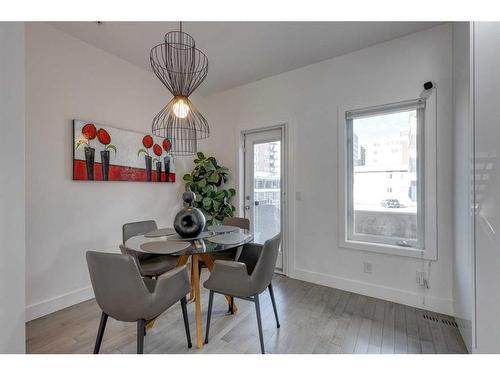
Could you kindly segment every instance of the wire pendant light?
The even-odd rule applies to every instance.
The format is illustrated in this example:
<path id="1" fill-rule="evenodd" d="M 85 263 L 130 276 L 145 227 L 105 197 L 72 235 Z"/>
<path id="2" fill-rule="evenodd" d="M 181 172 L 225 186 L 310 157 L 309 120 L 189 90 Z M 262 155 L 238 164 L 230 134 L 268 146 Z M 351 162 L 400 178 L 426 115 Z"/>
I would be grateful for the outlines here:
<path id="1" fill-rule="evenodd" d="M 174 96 L 160 112 L 153 118 L 152 131 L 155 135 L 169 139 L 172 145 L 171 153 L 177 155 L 191 155 L 197 153 L 197 140 L 209 137 L 209 126 L 207 121 L 188 98 L 205 79 L 208 72 L 208 60 L 205 54 L 195 47 L 195 41 L 193 37 L 182 31 L 182 23 L 180 23 L 180 30 L 166 33 L 164 38 L 164 42 L 153 47 L 150 53 L 150 63 L 155 74 L 166 87 Z"/>

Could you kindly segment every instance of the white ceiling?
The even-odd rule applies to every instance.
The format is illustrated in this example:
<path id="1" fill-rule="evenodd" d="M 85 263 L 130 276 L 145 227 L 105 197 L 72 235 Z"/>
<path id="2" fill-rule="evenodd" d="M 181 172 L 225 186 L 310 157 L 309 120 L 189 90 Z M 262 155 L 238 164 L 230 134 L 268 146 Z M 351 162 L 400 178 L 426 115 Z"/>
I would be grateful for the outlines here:
<path id="1" fill-rule="evenodd" d="M 184 22 L 183 29 L 195 38 L 197 47 L 205 53 L 209 60 L 209 73 L 204 83 L 198 88 L 197 94 L 208 95 L 338 56 L 434 26 L 439 23 L 425 22 Z M 111 53 L 139 67 L 150 70 L 149 53 L 152 46 L 161 42 L 166 32 L 178 29 L 178 23 L 170 22 L 105 22 L 99 25 L 95 22 L 54 22 L 50 24 L 86 42 Z"/>

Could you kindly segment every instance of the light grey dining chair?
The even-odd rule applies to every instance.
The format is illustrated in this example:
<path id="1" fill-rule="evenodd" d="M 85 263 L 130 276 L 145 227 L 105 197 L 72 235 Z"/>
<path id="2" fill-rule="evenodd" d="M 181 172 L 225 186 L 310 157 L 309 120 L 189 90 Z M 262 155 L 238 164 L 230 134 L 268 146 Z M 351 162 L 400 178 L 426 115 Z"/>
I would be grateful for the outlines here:
<path id="1" fill-rule="evenodd" d="M 223 225 L 233 226 L 246 230 L 250 230 L 250 220 L 246 218 L 238 217 L 225 217 L 222 222 Z M 241 247 L 234 249 L 230 250 L 227 252 L 229 256 L 230 259 L 226 259 L 229 260 L 237 260 L 239 257 L 241 253 L 242 247 Z M 213 254 L 217 257 L 218 253 Z M 218 258 L 213 258 L 216 259 Z M 225 259 L 220 259 L 223 260 Z"/>
<path id="2" fill-rule="evenodd" d="M 131 255 L 136 261 L 139 267 L 140 272 L 142 276 L 154 278 L 162 274 L 175 268 L 177 263 L 178 257 L 170 255 L 157 255 L 142 253 L 140 253 L 126 247 L 125 242 L 131 237 L 144 234 L 158 229 L 156 222 L 153 220 L 146 220 L 148 221 L 143 221 L 128 223 L 124 224 L 122 228 L 122 239 L 123 245 L 120 246 L 120 251 L 124 254 Z"/>
<path id="3" fill-rule="evenodd" d="M 241 252 L 241 248 L 236 248 L 228 250 L 212 253 L 211 256 L 213 260 L 237 260 Z M 237 227 L 241 229 L 248 230 L 250 229 L 250 223 L 249 219 L 245 218 L 237 217 L 225 217 L 222 222 L 222 225 L 225 225 Z"/>
<path id="4" fill-rule="evenodd" d="M 219 260 L 227 260 L 231 261 L 236 260 L 240 257 L 242 249 L 241 245 L 240 247 L 224 251 L 216 252 L 212 253 L 211 257 L 214 261 Z M 249 219 L 240 217 L 225 217 L 222 222 L 222 225 L 234 226 L 241 229 L 250 230 L 250 223 Z M 234 314 L 233 303 L 233 298 L 231 298 L 231 303 L 228 304 L 228 311 Z M 204 264 L 203 262 L 199 262 L 200 272 L 201 274 L 201 268 Z"/>
<path id="5" fill-rule="evenodd" d="M 99 352 L 108 317 L 109 316 L 117 320 L 127 322 L 137 322 L 137 353 L 142 355 L 147 323 L 157 317 L 177 302 L 181 304 L 188 346 L 192 348 L 186 304 L 186 295 L 190 290 L 187 268 L 182 266 L 163 274 L 156 280 L 141 277 L 137 264 L 130 255 L 117 254 L 88 251 L 86 256 L 90 277 L 96 300 L 102 311 L 100 323 L 94 349 L 94 354 L 98 354 Z"/>
<path id="6" fill-rule="evenodd" d="M 263 355 L 265 352 L 261 319 L 259 295 L 268 287 L 272 303 L 278 329 L 280 327 L 272 283 L 277 258 L 281 239 L 281 233 L 268 240 L 262 245 L 250 243 L 243 246 L 242 252 L 238 262 L 234 261 L 225 261 L 217 260 L 208 280 L 204 284 L 205 288 L 210 289 L 205 342 L 208 343 L 211 314 L 212 310 L 214 293 L 217 293 L 254 302 L 256 311 L 261 351 Z"/>

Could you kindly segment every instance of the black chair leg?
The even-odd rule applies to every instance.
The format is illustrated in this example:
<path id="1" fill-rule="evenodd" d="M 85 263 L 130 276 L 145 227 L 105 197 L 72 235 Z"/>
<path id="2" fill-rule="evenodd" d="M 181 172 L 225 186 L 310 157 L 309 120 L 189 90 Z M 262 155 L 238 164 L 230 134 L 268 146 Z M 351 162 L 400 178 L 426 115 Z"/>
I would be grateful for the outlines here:
<path id="1" fill-rule="evenodd" d="M 280 328 L 280 324 L 279 322 L 277 309 L 273 290 L 272 283 L 270 283 L 268 289 L 269 287 L 269 291 L 272 303 L 276 321 L 277 327 L 278 328 Z"/>
<path id="2" fill-rule="evenodd" d="M 255 295 L 254 298 L 258 326 L 261 351 L 262 354 L 266 354 L 265 353 L 262 328 L 261 318 L 260 307 L 259 299 L 259 295 Z"/>
<path id="3" fill-rule="evenodd" d="M 230 305 L 230 312 L 233 316 L 234 312 L 234 298 L 232 295 L 230 299 L 231 300 Z"/>
<path id="4" fill-rule="evenodd" d="M 213 303 L 214 291 L 210 290 L 209 295 L 209 300 L 207 318 L 206 331 L 205 344 L 208 344 L 209 332 L 211 316 Z"/>
<path id="5" fill-rule="evenodd" d="M 100 323 L 97 335 L 93 354 L 98 354 L 100 350 L 100 348 L 108 317 L 108 315 L 103 312 L 102 311 Z"/>
<path id="6" fill-rule="evenodd" d="M 146 322 L 146 320 L 142 319 L 137 321 L 137 354 L 143 354 L 144 338 L 144 333 Z"/>
<path id="7" fill-rule="evenodd" d="M 187 339 L 188 344 L 188 348 L 191 348 L 192 346 L 191 338 L 190 333 L 189 323 L 188 318 L 186 305 L 187 305 L 186 297 L 184 297 L 180 300 L 182 311 L 185 328 Z"/>

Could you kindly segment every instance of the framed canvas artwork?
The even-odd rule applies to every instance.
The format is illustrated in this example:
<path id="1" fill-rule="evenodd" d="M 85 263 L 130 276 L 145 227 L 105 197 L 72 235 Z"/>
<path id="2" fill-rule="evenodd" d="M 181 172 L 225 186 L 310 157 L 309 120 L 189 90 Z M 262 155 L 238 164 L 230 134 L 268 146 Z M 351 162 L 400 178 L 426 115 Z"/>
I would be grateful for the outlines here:
<path id="1" fill-rule="evenodd" d="M 168 139 L 102 125 L 80 120 L 73 120 L 73 180 L 130 181 L 157 182 L 175 182 L 174 162 L 173 157 L 169 153 L 171 144 Z"/>

